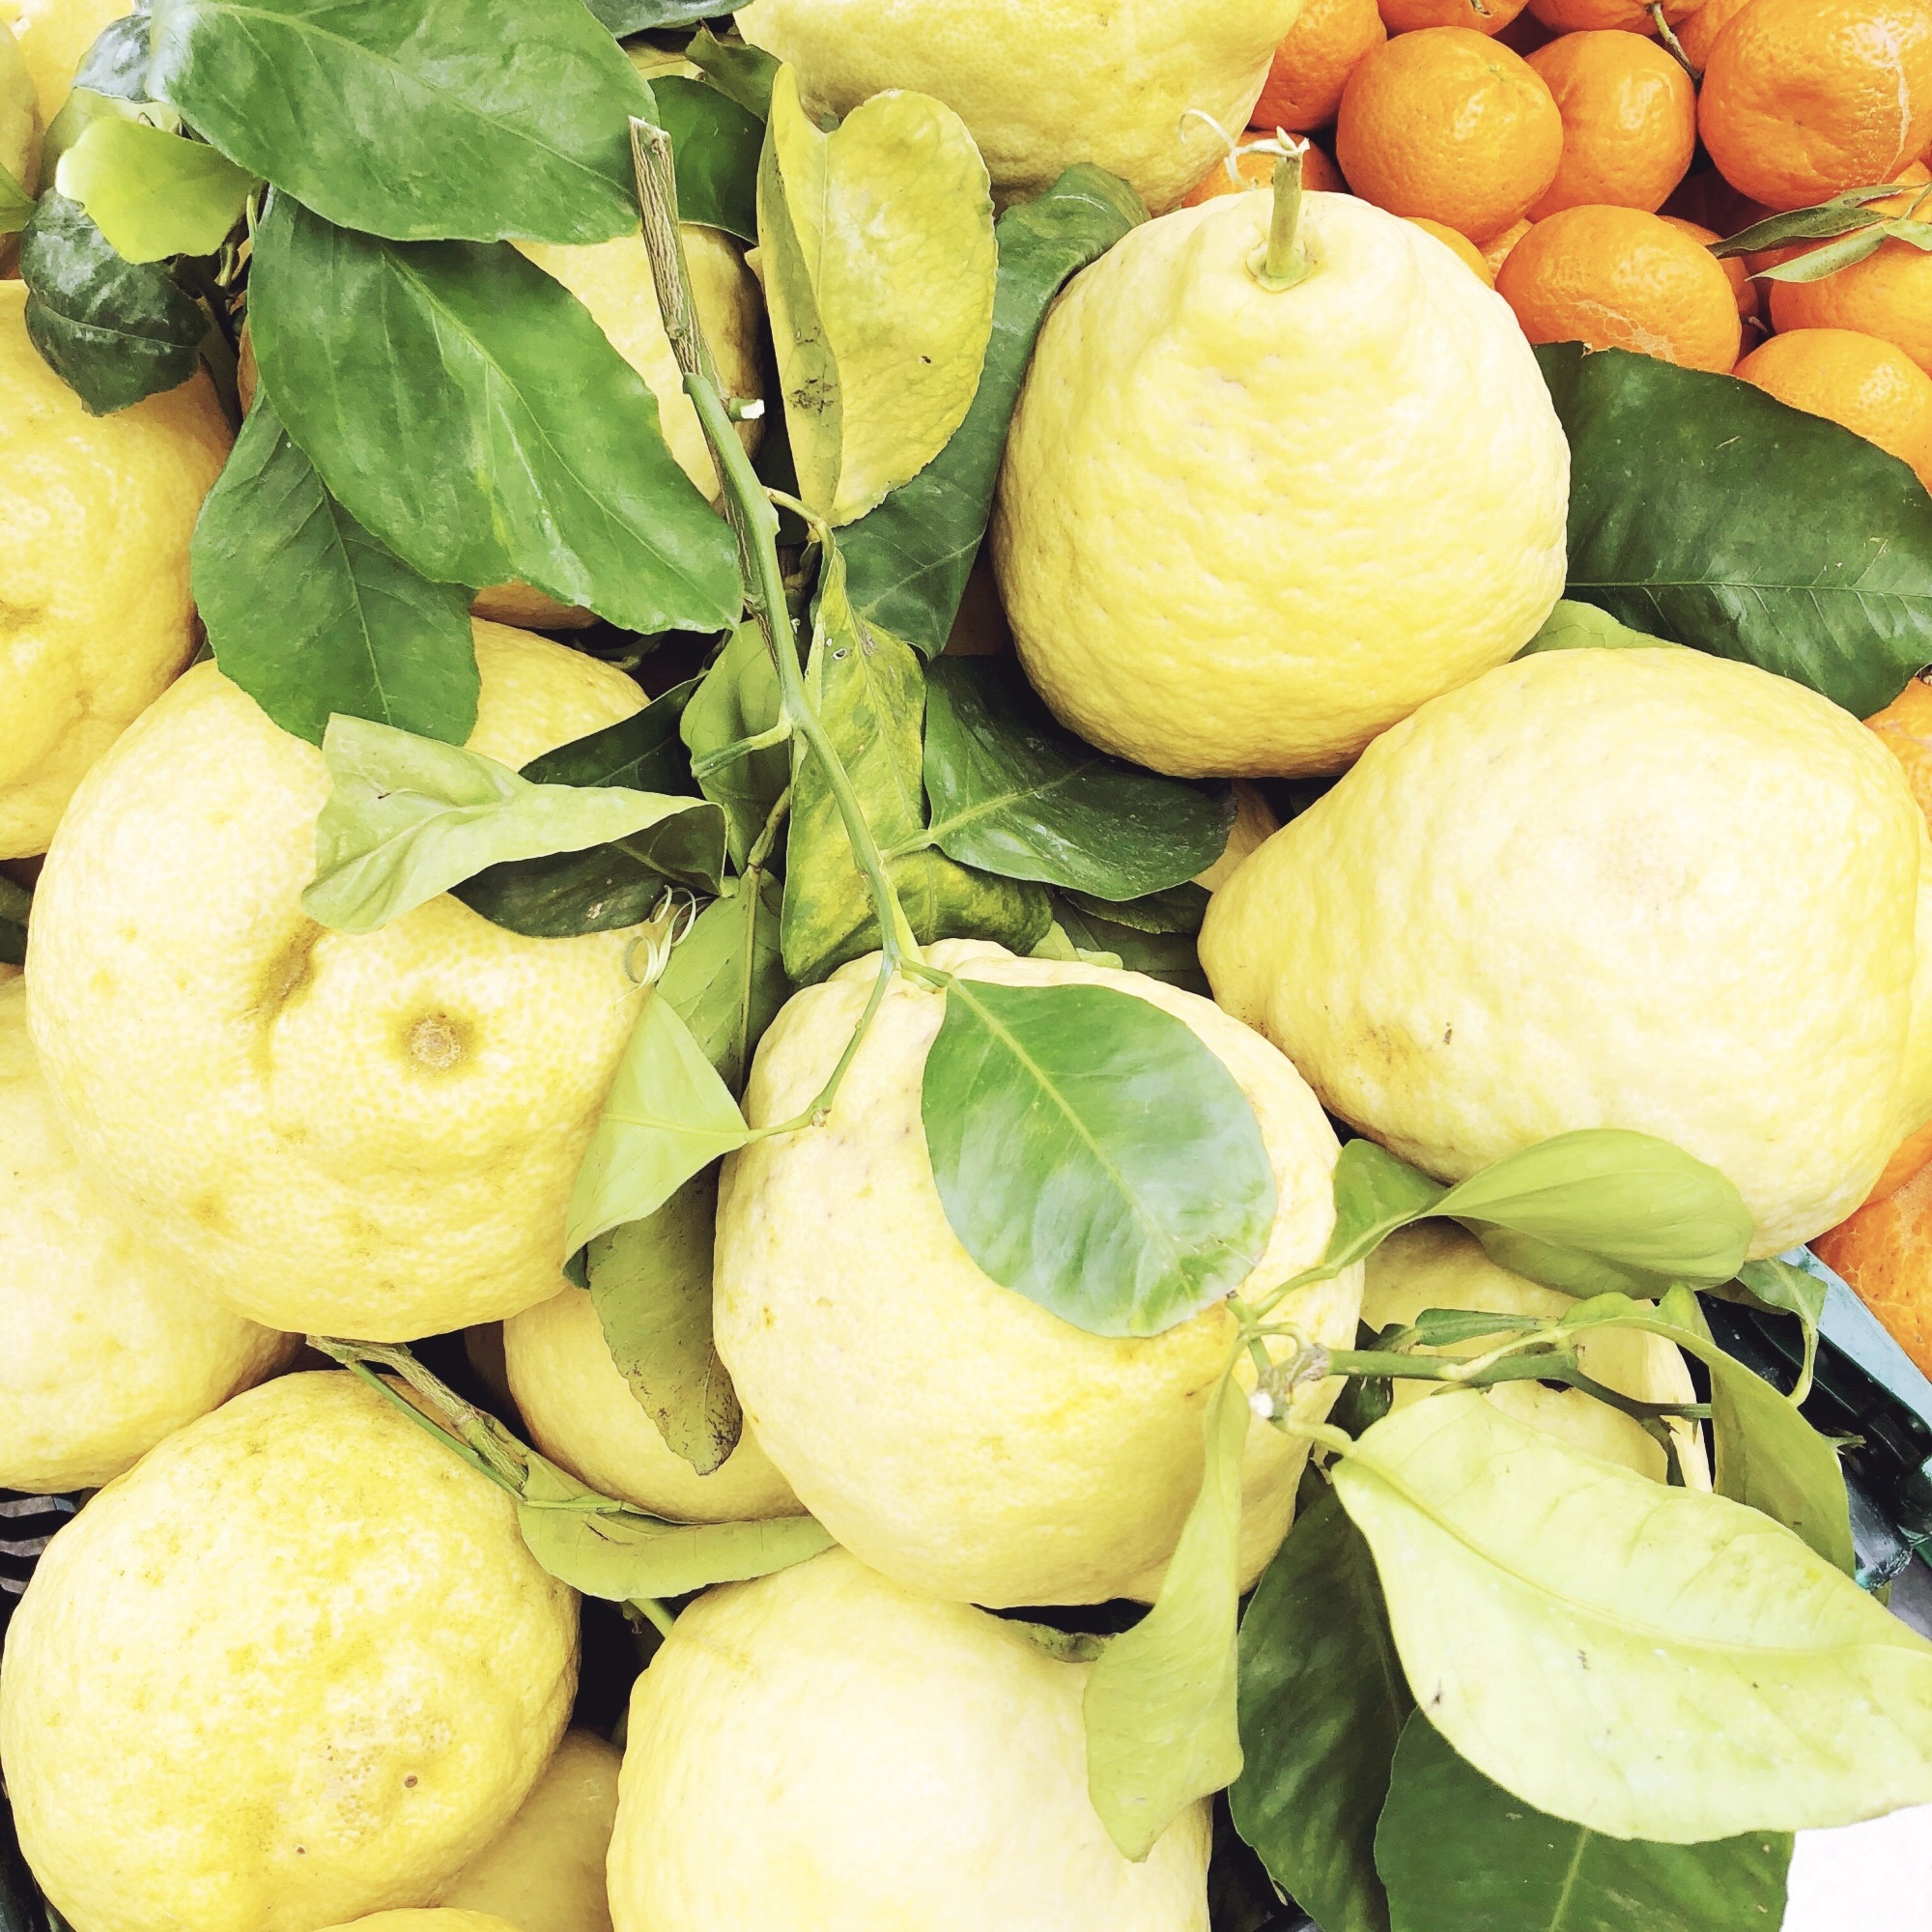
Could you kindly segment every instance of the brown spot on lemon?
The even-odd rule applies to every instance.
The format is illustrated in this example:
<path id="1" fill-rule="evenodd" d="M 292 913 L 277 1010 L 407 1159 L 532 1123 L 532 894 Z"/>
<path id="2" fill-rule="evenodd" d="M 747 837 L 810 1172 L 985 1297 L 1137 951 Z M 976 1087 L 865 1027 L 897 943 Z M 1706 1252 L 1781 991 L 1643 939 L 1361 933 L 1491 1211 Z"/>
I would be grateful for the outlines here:
<path id="1" fill-rule="evenodd" d="M 455 1067 L 469 1052 L 473 1041 L 473 1028 L 468 1023 L 440 1010 L 420 1015 L 407 1026 L 405 1043 L 410 1057 L 426 1071 L 440 1073 Z"/>

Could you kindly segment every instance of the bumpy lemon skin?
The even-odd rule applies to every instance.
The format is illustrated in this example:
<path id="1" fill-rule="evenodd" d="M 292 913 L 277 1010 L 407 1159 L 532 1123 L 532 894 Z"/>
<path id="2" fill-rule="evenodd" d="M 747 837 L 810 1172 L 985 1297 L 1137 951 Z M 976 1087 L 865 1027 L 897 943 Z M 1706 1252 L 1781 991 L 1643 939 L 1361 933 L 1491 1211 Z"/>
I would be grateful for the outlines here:
<path id="1" fill-rule="evenodd" d="M 130 1466 L 160 1439 L 286 1364 L 298 1340 L 250 1323 L 207 1293 L 179 1257 L 127 1217 L 83 1176 L 44 1087 L 27 1035 L 25 982 L 16 977 L 0 983 L 0 1488 L 48 1493 L 101 1486 Z"/>
<path id="2" fill-rule="evenodd" d="M 493 1915 L 456 1909 L 429 1908 L 378 1913 L 356 1920 L 353 1924 L 329 1928 L 329 1932 L 528 1932 L 528 1928 L 513 1924 Z"/>
<path id="3" fill-rule="evenodd" d="M 795 67 L 807 111 L 843 116 L 875 93 L 898 88 L 934 96 L 960 114 L 981 151 L 997 192 L 1018 199 L 1044 190 L 1070 165 L 1090 161 L 1126 179 L 1155 212 L 1172 207 L 1220 160 L 1226 147 L 1217 127 L 1241 129 L 1264 83 L 1275 48 L 1300 13 L 1300 0 L 755 0 L 736 15 L 745 37 Z"/>
<path id="4" fill-rule="evenodd" d="M 1024 668 L 1060 719 L 1097 746 L 1168 774 L 1257 777 L 1337 773 L 1376 735 L 1427 700 L 1507 660 L 1534 634 L 1562 590 L 1565 563 L 1568 447 L 1533 355 L 1507 307 L 1433 237 L 1361 200 L 1317 192 L 1302 198 L 1300 226 L 1311 272 L 1288 290 L 1264 290 L 1248 266 L 1266 240 L 1271 197 L 1255 193 L 1219 198 L 1138 229 L 1074 281 L 1042 329 L 1006 451 L 993 526 L 995 566 Z"/>
<path id="5" fill-rule="evenodd" d="M 1138 1866 L 1113 1848 L 1088 1798 L 1081 1696 L 1092 1665 L 1054 1659 L 1019 1625 L 898 1588 L 838 1549 L 770 1577 L 711 1592 L 685 1611 L 635 1689 L 609 1875 L 615 1932 L 708 1932 L 751 1926 L 815 1932 L 1207 1932 L 1208 1805 L 1189 1805 Z"/>
<path id="6" fill-rule="evenodd" d="M 125 0 L 0 0 L 0 23 L 11 28 L 35 86 L 42 127 L 50 124 L 70 94 L 78 67 L 101 31 L 130 11 Z"/>
<path id="7" fill-rule="evenodd" d="M 702 1478 L 669 1447 L 612 1362 L 591 1296 L 568 1285 L 558 1294 L 504 1323 L 503 1340 L 509 1387 L 532 1438 L 541 1451 L 593 1488 L 627 1499 L 655 1514 L 684 1521 L 751 1520 L 802 1513 L 802 1506 L 748 1429 L 724 1465 Z"/>
<path id="8" fill-rule="evenodd" d="M 572 1729 L 564 1737 L 544 1775 L 511 1824 L 443 1894 L 443 1905 L 508 1919 L 519 1932 L 611 1932 L 605 1867 L 617 1805 L 621 1751 L 593 1732 Z M 422 1927 L 422 1932 L 463 1932 L 439 1916 L 439 1925 Z"/>
<path id="9" fill-rule="evenodd" d="M 380 1909 L 430 1902 L 506 1826 L 536 1782 L 564 1728 L 576 1681 L 576 1599 L 527 1553 L 509 1498 L 368 1386 L 341 1372 L 290 1376 L 249 1392 L 172 1436 L 95 1498 L 51 1543 L 9 1629 L 0 1675 L 0 1754 L 24 1853 L 43 1890 L 84 1932 L 308 1932 Z"/>
<path id="10" fill-rule="evenodd" d="M 1434 702 L 1378 739 L 1340 783 L 1248 859 L 1209 904 L 1199 951 L 1218 1001 L 1281 1045 L 1332 1112 L 1435 1176 L 1456 1179 L 1521 1148 L 1572 1129 L 1610 1126 L 1654 1133 L 1717 1167 L 1739 1188 L 1757 1224 L 1751 1253 L 1776 1254 L 1835 1224 L 1863 1200 L 1891 1151 L 1932 1106 L 1923 1053 L 1927 965 L 1918 952 L 1926 830 L 1896 762 L 1851 716 L 1788 679 L 1686 648 L 1537 653 Z"/>
<path id="11" fill-rule="evenodd" d="M 365 937 L 333 934 L 306 918 L 298 900 L 314 870 L 314 823 L 329 786 L 319 750 L 281 731 L 211 664 L 194 668 L 138 721 L 84 783 L 48 859 L 36 897 L 29 946 L 29 1015 L 42 1062 L 84 1166 L 160 1227 L 210 1288 L 240 1312 L 275 1328 L 400 1341 L 507 1316 L 556 1293 L 574 1178 L 637 1014 L 638 990 L 623 970 L 632 931 L 560 939 L 521 938 L 443 895 Z M 470 747 L 512 766 L 637 712 L 642 694 L 617 670 L 540 637 L 476 624 L 483 695 Z"/>
<path id="12" fill-rule="evenodd" d="M 1220 1303 L 1152 1339 L 1105 1338 L 1085 1332 L 982 1274 L 952 1232 L 932 1176 L 920 1111 L 923 1063 L 944 1012 L 940 996 L 898 980 L 888 994 L 822 1127 L 756 1144 L 726 1161 L 720 1196 L 715 1283 L 718 1346 L 763 1449 L 836 1540 L 889 1577 L 938 1597 L 997 1606 L 1085 1603 L 1153 1594 L 1201 1480 L 1203 1412 L 1235 1339 L 1234 1317 Z M 1145 999 L 1185 1022 L 1226 1065 L 1256 1110 L 1279 1188 L 1279 1210 L 1265 1254 L 1243 1289 L 1256 1293 L 1321 1259 L 1333 1221 L 1332 1174 L 1339 1148 L 1313 1097 L 1281 1055 L 1202 999 L 1133 973 L 1014 956 L 981 942 L 944 942 L 928 951 L 936 967 L 1005 985 L 1100 984 Z M 796 1116 L 821 1087 L 857 1023 L 877 969 L 867 958 L 793 997 L 760 1044 L 745 1103 L 753 1126 Z M 1241 1569 L 1251 1582 L 1276 1549 L 1289 1522 L 1306 1445 L 1257 1420 L 1248 1432 Z M 1332 1348 L 1351 1344 L 1361 1288 L 1358 1268 L 1286 1300 L 1279 1318 Z M 1324 1383 L 1298 1397 L 1297 1414 L 1319 1419 L 1335 1392 Z"/>
<path id="13" fill-rule="evenodd" d="M 0 280 L 0 859 L 43 853 L 79 780 L 127 726 L 174 678 L 194 652 L 196 630 L 189 587 L 189 539 L 201 504 L 231 445 L 230 429 L 206 375 L 108 416 L 93 417 L 32 346 L 24 325 L 25 285 Z"/>

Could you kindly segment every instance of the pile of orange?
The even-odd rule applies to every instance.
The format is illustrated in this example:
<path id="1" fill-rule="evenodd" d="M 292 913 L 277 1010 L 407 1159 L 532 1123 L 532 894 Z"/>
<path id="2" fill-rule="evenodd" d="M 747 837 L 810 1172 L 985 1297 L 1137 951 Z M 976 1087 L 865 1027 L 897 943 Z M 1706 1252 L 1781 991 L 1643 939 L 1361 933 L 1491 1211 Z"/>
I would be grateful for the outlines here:
<path id="1" fill-rule="evenodd" d="M 1898 457 L 1932 486 L 1932 253 L 1899 239 L 1814 282 L 1764 278 L 1762 271 L 1823 243 L 1724 261 L 1711 245 L 1774 213 L 1815 206 L 1849 188 L 1900 183 L 1881 212 L 1932 222 L 1932 176 L 1920 162 L 1932 144 L 1932 0 L 1308 0 L 1253 115 L 1255 142 L 1204 183 L 1194 198 L 1267 184 L 1280 133 L 1312 138 L 1303 171 L 1307 186 L 1353 192 L 1434 232 L 1507 300 L 1532 342 L 1579 340 L 1741 377 L 1791 406 L 1835 419 Z"/>

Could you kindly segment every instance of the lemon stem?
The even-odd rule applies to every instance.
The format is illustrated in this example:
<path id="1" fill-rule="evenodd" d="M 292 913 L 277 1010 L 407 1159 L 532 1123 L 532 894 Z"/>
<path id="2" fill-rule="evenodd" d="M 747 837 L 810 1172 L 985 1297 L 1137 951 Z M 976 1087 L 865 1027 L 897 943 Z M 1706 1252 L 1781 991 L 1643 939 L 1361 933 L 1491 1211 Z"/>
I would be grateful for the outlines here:
<path id="1" fill-rule="evenodd" d="M 1251 272 L 1263 288 L 1274 293 L 1294 286 L 1307 276 L 1310 267 L 1298 233 L 1301 199 L 1302 149 L 1297 148 L 1278 159 L 1273 178 L 1273 203 L 1269 236 L 1265 248 L 1251 265 Z"/>

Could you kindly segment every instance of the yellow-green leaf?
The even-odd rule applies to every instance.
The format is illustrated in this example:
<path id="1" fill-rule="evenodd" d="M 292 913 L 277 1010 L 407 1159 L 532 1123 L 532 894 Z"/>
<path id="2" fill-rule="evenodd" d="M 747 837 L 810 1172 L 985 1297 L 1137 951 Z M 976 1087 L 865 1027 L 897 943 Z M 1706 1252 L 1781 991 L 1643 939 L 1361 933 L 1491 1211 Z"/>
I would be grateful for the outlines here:
<path id="1" fill-rule="evenodd" d="M 144 264 L 181 254 L 199 256 L 214 253 L 238 219 L 260 178 L 236 165 L 213 147 L 111 112 L 91 122 L 77 140 L 60 157 L 54 178 L 57 190 L 82 206 L 116 251 L 126 260 Z"/>

